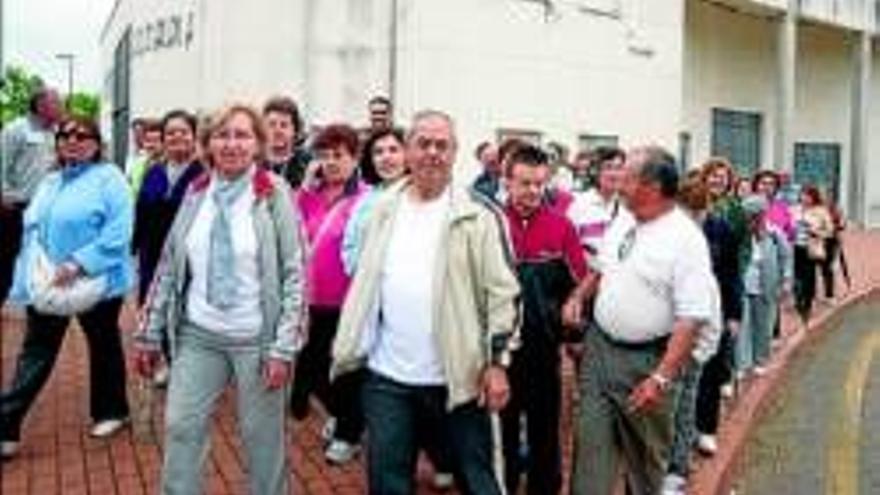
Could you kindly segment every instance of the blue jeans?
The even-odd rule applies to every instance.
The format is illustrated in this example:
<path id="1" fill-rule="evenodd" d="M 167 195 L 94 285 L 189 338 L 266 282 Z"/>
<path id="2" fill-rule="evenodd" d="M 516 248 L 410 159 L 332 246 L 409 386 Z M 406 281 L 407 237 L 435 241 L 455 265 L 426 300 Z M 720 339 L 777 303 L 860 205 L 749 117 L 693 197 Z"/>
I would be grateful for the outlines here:
<path id="1" fill-rule="evenodd" d="M 744 299 L 742 324 L 739 333 L 736 338 L 736 371 L 745 372 L 756 366 L 764 365 L 770 356 L 773 327 L 778 317 L 778 300 L 761 295 L 746 295 Z"/>
<path id="2" fill-rule="evenodd" d="M 689 471 L 689 461 L 691 449 L 695 442 L 697 434 L 695 420 L 698 386 L 701 378 L 703 366 L 698 362 L 691 360 L 686 366 L 684 373 L 680 378 L 681 388 L 676 405 L 674 415 L 674 433 L 672 446 L 670 450 L 668 472 L 687 478 Z"/>
<path id="3" fill-rule="evenodd" d="M 490 416 L 474 402 L 457 407 L 451 411 L 447 410 L 447 391 L 445 386 L 409 386 L 371 372 L 366 377 L 362 392 L 369 441 L 367 452 L 369 494 L 374 495 L 407 495 L 415 493 L 415 477 L 419 438 L 424 431 L 437 432 L 449 447 L 453 473 L 461 494 L 488 495 L 500 495 L 499 472 L 493 462 L 493 437 Z"/>

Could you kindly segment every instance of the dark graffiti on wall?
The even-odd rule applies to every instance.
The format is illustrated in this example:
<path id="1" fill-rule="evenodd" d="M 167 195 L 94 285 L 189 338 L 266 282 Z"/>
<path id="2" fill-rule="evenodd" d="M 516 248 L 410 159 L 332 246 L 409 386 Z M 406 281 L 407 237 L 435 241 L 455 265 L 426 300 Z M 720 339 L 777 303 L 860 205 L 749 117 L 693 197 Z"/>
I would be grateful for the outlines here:
<path id="1" fill-rule="evenodd" d="M 187 13 L 164 16 L 132 27 L 132 57 L 138 57 L 147 53 L 171 49 L 181 49 L 188 50 L 192 44 L 195 32 L 195 13 L 191 11 Z"/>

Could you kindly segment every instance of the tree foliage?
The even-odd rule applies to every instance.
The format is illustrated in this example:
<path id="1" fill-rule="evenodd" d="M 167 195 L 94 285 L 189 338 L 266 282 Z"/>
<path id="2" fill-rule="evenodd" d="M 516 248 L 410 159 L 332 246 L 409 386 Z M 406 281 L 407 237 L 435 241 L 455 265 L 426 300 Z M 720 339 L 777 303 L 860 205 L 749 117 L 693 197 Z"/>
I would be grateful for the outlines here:
<path id="1" fill-rule="evenodd" d="M 66 110 L 72 115 L 84 117 L 96 120 L 100 117 L 100 100 L 98 96 L 94 94 L 81 92 L 75 92 L 66 98 Z"/>
<path id="2" fill-rule="evenodd" d="M 27 113 L 29 100 L 34 93 L 43 86 L 43 82 L 39 76 L 30 73 L 22 67 L 9 66 L 0 79 L 0 127 L 12 120 Z M 69 114 L 94 119 L 100 118 L 100 99 L 96 94 L 84 92 L 75 92 L 65 98 L 65 106 Z"/>
<path id="3" fill-rule="evenodd" d="M 0 79 L 0 126 L 27 112 L 29 100 L 36 90 L 42 86 L 42 80 L 37 76 L 29 73 L 21 67 L 9 66 Z"/>

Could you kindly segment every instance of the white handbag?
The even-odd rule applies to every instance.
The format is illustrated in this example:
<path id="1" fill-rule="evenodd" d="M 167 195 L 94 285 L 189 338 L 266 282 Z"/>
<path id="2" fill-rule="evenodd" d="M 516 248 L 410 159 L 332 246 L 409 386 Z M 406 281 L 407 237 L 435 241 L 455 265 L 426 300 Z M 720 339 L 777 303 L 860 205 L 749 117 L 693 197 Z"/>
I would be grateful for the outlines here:
<path id="1" fill-rule="evenodd" d="M 80 276 L 66 286 L 54 286 L 53 281 L 58 267 L 49 259 L 43 247 L 38 242 L 34 242 L 32 247 L 29 278 L 28 282 L 32 306 L 40 313 L 59 316 L 69 316 L 79 314 L 92 308 L 103 298 L 107 285 L 106 277 L 97 277 Z"/>

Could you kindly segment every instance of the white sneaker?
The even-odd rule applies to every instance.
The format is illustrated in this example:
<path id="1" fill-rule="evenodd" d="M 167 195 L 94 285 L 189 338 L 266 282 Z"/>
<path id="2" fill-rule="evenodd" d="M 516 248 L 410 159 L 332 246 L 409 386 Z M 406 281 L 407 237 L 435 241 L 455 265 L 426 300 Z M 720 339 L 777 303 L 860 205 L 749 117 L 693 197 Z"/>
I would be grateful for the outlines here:
<path id="1" fill-rule="evenodd" d="M 759 377 L 764 376 L 768 373 L 768 368 L 764 366 L 758 365 L 756 365 L 753 369 L 752 371 L 754 375 Z"/>
<path id="2" fill-rule="evenodd" d="M 95 424 L 90 431 L 90 436 L 97 438 L 106 438 L 113 435 L 126 425 L 127 421 L 126 419 L 111 419 L 99 421 Z"/>
<path id="3" fill-rule="evenodd" d="M 0 459 L 5 460 L 10 459 L 14 457 L 18 454 L 20 447 L 20 442 L 8 440 L 9 441 L 0 441 Z"/>
<path id="4" fill-rule="evenodd" d="M 165 388 L 168 383 L 170 372 L 169 368 L 167 366 L 163 366 L 158 370 L 155 373 L 152 380 L 153 385 L 159 388 Z"/>
<path id="5" fill-rule="evenodd" d="M 336 429 L 336 418 L 331 416 L 325 422 L 321 430 L 321 437 L 324 442 L 329 442 L 333 439 Z"/>
<path id="6" fill-rule="evenodd" d="M 326 460 L 333 464 L 344 464 L 352 460 L 359 451 L 360 447 L 345 441 L 336 439 L 331 440 L 324 453 Z"/>
<path id="7" fill-rule="evenodd" d="M 722 397 L 726 399 L 730 399 L 734 397 L 734 386 L 731 382 L 726 384 L 722 385 L 720 393 Z"/>
<path id="8" fill-rule="evenodd" d="M 674 474 L 668 474 L 664 477 L 661 492 L 662 495 L 685 495 L 686 479 L 680 475 Z"/>
<path id="9" fill-rule="evenodd" d="M 708 457 L 714 456 L 717 452 L 718 448 L 717 437 L 714 435 L 710 435 L 702 434 L 698 436 L 697 445 L 697 450 L 702 454 Z"/>
<path id="10" fill-rule="evenodd" d="M 451 473 L 441 472 L 436 472 L 433 476 L 432 482 L 433 488 L 439 491 L 444 491 L 452 489 L 454 484 L 454 478 Z"/>

